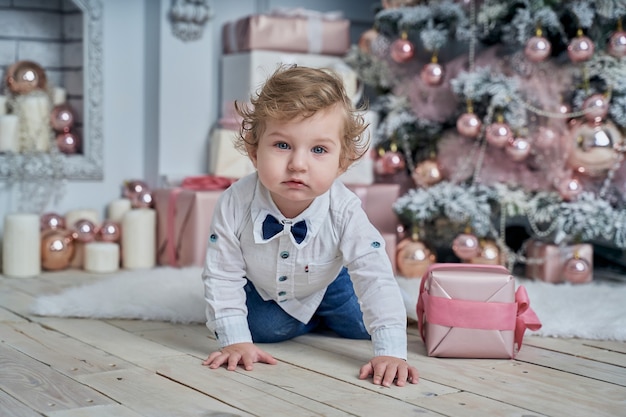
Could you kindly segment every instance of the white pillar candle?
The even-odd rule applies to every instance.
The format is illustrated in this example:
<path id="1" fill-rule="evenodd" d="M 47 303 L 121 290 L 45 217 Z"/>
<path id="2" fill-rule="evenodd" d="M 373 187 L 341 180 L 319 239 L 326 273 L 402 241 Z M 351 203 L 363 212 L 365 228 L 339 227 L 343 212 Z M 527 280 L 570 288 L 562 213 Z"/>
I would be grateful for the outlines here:
<path id="1" fill-rule="evenodd" d="M 9 114 L 0 115 L 0 152 L 19 152 L 19 136 L 18 132 L 19 120 L 17 115 Z"/>
<path id="2" fill-rule="evenodd" d="M 7 107 L 6 105 L 7 101 L 7 96 L 3 95 L 0 95 L 0 115 L 5 115 L 7 112 Z"/>
<path id="3" fill-rule="evenodd" d="M 119 269 L 120 259 L 120 248 L 117 243 L 109 242 L 90 242 L 85 245 L 84 269 L 89 272 L 106 273 L 114 272 Z"/>
<path id="4" fill-rule="evenodd" d="M 18 213 L 6 215 L 4 221 L 3 252 L 3 273 L 8 276 L 17 277 L 29 277 L 38 275 L 41 271 L 40 225 L 40 220 L 38 215 L 34 214 Z"/>
<path id="5" fill-rule="evenodd" d="M 128 269 L 151 268 L 156 265 L 156 212 L 154 209 L 142 208 L 128 211 L 123 217 L 121 230 L 122 238 L 122 263 L 123 267 Z"/>
<path id="6" fill-rule="evenodd" d="M 108 206 L 107 218 L 112 221 L 119 223 L 121 223 L 125 213 L 132 209 L 131 203 L 130 199 L 123 198 L 116 200 L 112 201 Z"/>
<path id="7" fill-rule="evenodd" d="M 97 211 L 93 209 L 79 209 L 75 210 L 72 210 L 66 213 L 65 218 L 66 229 L 72 229 L 77 221 L 85 219 L 91 221 L 97 227 L 100 223 L 100 217 Z"/>
<path id="8" fill-rule="evenodd" d="M 49 97 L 44 93 L 34 92 L 22 96 L 18 96 L 16 114 L 20 115 L 20 123 L 22 135 L 21 150 L 33 150 L 45 152 L 49 150 L 52 137 L 52 132 L 50 124 L 51 103 Z"/>
<path id="9" fill-rule="evenodd" d="M 53 94 L 53 104 L 54 106 L 66 103 L 67 99 L 67 93 L 65 89 L 61 87 L 54 87 Z"/>

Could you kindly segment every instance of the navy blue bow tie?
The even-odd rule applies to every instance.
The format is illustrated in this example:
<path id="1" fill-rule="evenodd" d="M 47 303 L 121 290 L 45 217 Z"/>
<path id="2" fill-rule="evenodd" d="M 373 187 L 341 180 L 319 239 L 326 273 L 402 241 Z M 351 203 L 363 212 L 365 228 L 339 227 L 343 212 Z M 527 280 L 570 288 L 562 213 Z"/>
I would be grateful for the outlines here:
<path id="1" fill-rule="evenodd" d="M 283 231 L 284 225 L 280 222 L 272 215 L 268 214 L 263 222 L 262 227 L 262 231 L 263 239 L 269 239 L 275 235 Z M 300 244 L 304 240 L 306 236 L 307 230 L 306 222 L 303 220 L 292 225 L 290 230 L 297 243 Z"/>

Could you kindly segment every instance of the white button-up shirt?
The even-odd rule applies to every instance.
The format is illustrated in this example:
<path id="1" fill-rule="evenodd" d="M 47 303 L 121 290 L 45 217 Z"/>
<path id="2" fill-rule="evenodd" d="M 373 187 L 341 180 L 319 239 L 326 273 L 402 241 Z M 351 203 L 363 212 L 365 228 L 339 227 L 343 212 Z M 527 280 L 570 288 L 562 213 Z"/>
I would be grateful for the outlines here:
<path id="1" fill-rule="evenodd" d="M 236 343 L 253 342 L 248 326 L 245 289 L 246 278 L 252 282 L 263 299 L 276 301 L 283 310 L 303 323 L 309 321 L 322 301 L 327 287 L 336 277 L 343 266 L 347 267 L 363 312 L 364 322 L 372 338 L 375 356 L 393 356 L 407 359 L 406 313 L 401 293 L 385 250 L 383 238 L 370 222 L 361 205 L 361 200 L 340 181 L 335 181 L 330 190 L 319 197 L 297 218 L 285 219 L 272 200 L 269 192 L 258 180 L 258 174 L 254 173 L 237 181 L 221 195 L 213 215 L 203 276 L 207 306 L 207 327 L 216 333 L 222 347 Z M 280 221 L 289 220 L 294 224 L 302 220 L 306 220 L 307 232 L 305 239 L 298 245 L 287 227 L 282 232 L 267 240 L 262 237 L 262 223 L 268 213 Z"/>

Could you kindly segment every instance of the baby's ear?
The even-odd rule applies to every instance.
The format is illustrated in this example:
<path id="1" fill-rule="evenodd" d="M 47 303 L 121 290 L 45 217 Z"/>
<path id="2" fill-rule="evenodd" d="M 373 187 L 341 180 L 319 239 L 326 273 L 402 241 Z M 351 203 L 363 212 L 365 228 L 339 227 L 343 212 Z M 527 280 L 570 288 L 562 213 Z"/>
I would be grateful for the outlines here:
<path id="1" fill-rule="evenodd" d="M 245 149 L 248 156 L 252 162 L 256 169 L 257 157 L 257 153 L 258 145 L 254 144 L 253 143 L 250 132 L 248 132 L 244 138 L 245 142 Z"/>

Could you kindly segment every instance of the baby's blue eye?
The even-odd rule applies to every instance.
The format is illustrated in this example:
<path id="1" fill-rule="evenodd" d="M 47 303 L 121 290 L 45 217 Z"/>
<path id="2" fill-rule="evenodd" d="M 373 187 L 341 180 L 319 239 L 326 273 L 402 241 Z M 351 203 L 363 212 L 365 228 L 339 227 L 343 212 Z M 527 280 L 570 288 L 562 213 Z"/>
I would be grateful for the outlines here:
<path id="1" fill-rule="evenodd" d="M 283 142 L 280 142 L 275 145 L 275 146 L 280 149 L 289 149 L 289 145 L 287 143 Z"/>
<path id="2" fill-rule="evenodd" d="M 320 146 L 317 146 L 312 149 L 313 153 L 320 154 L 327 152 L 326 151 L 326 149 L 324 147 Z"/>

